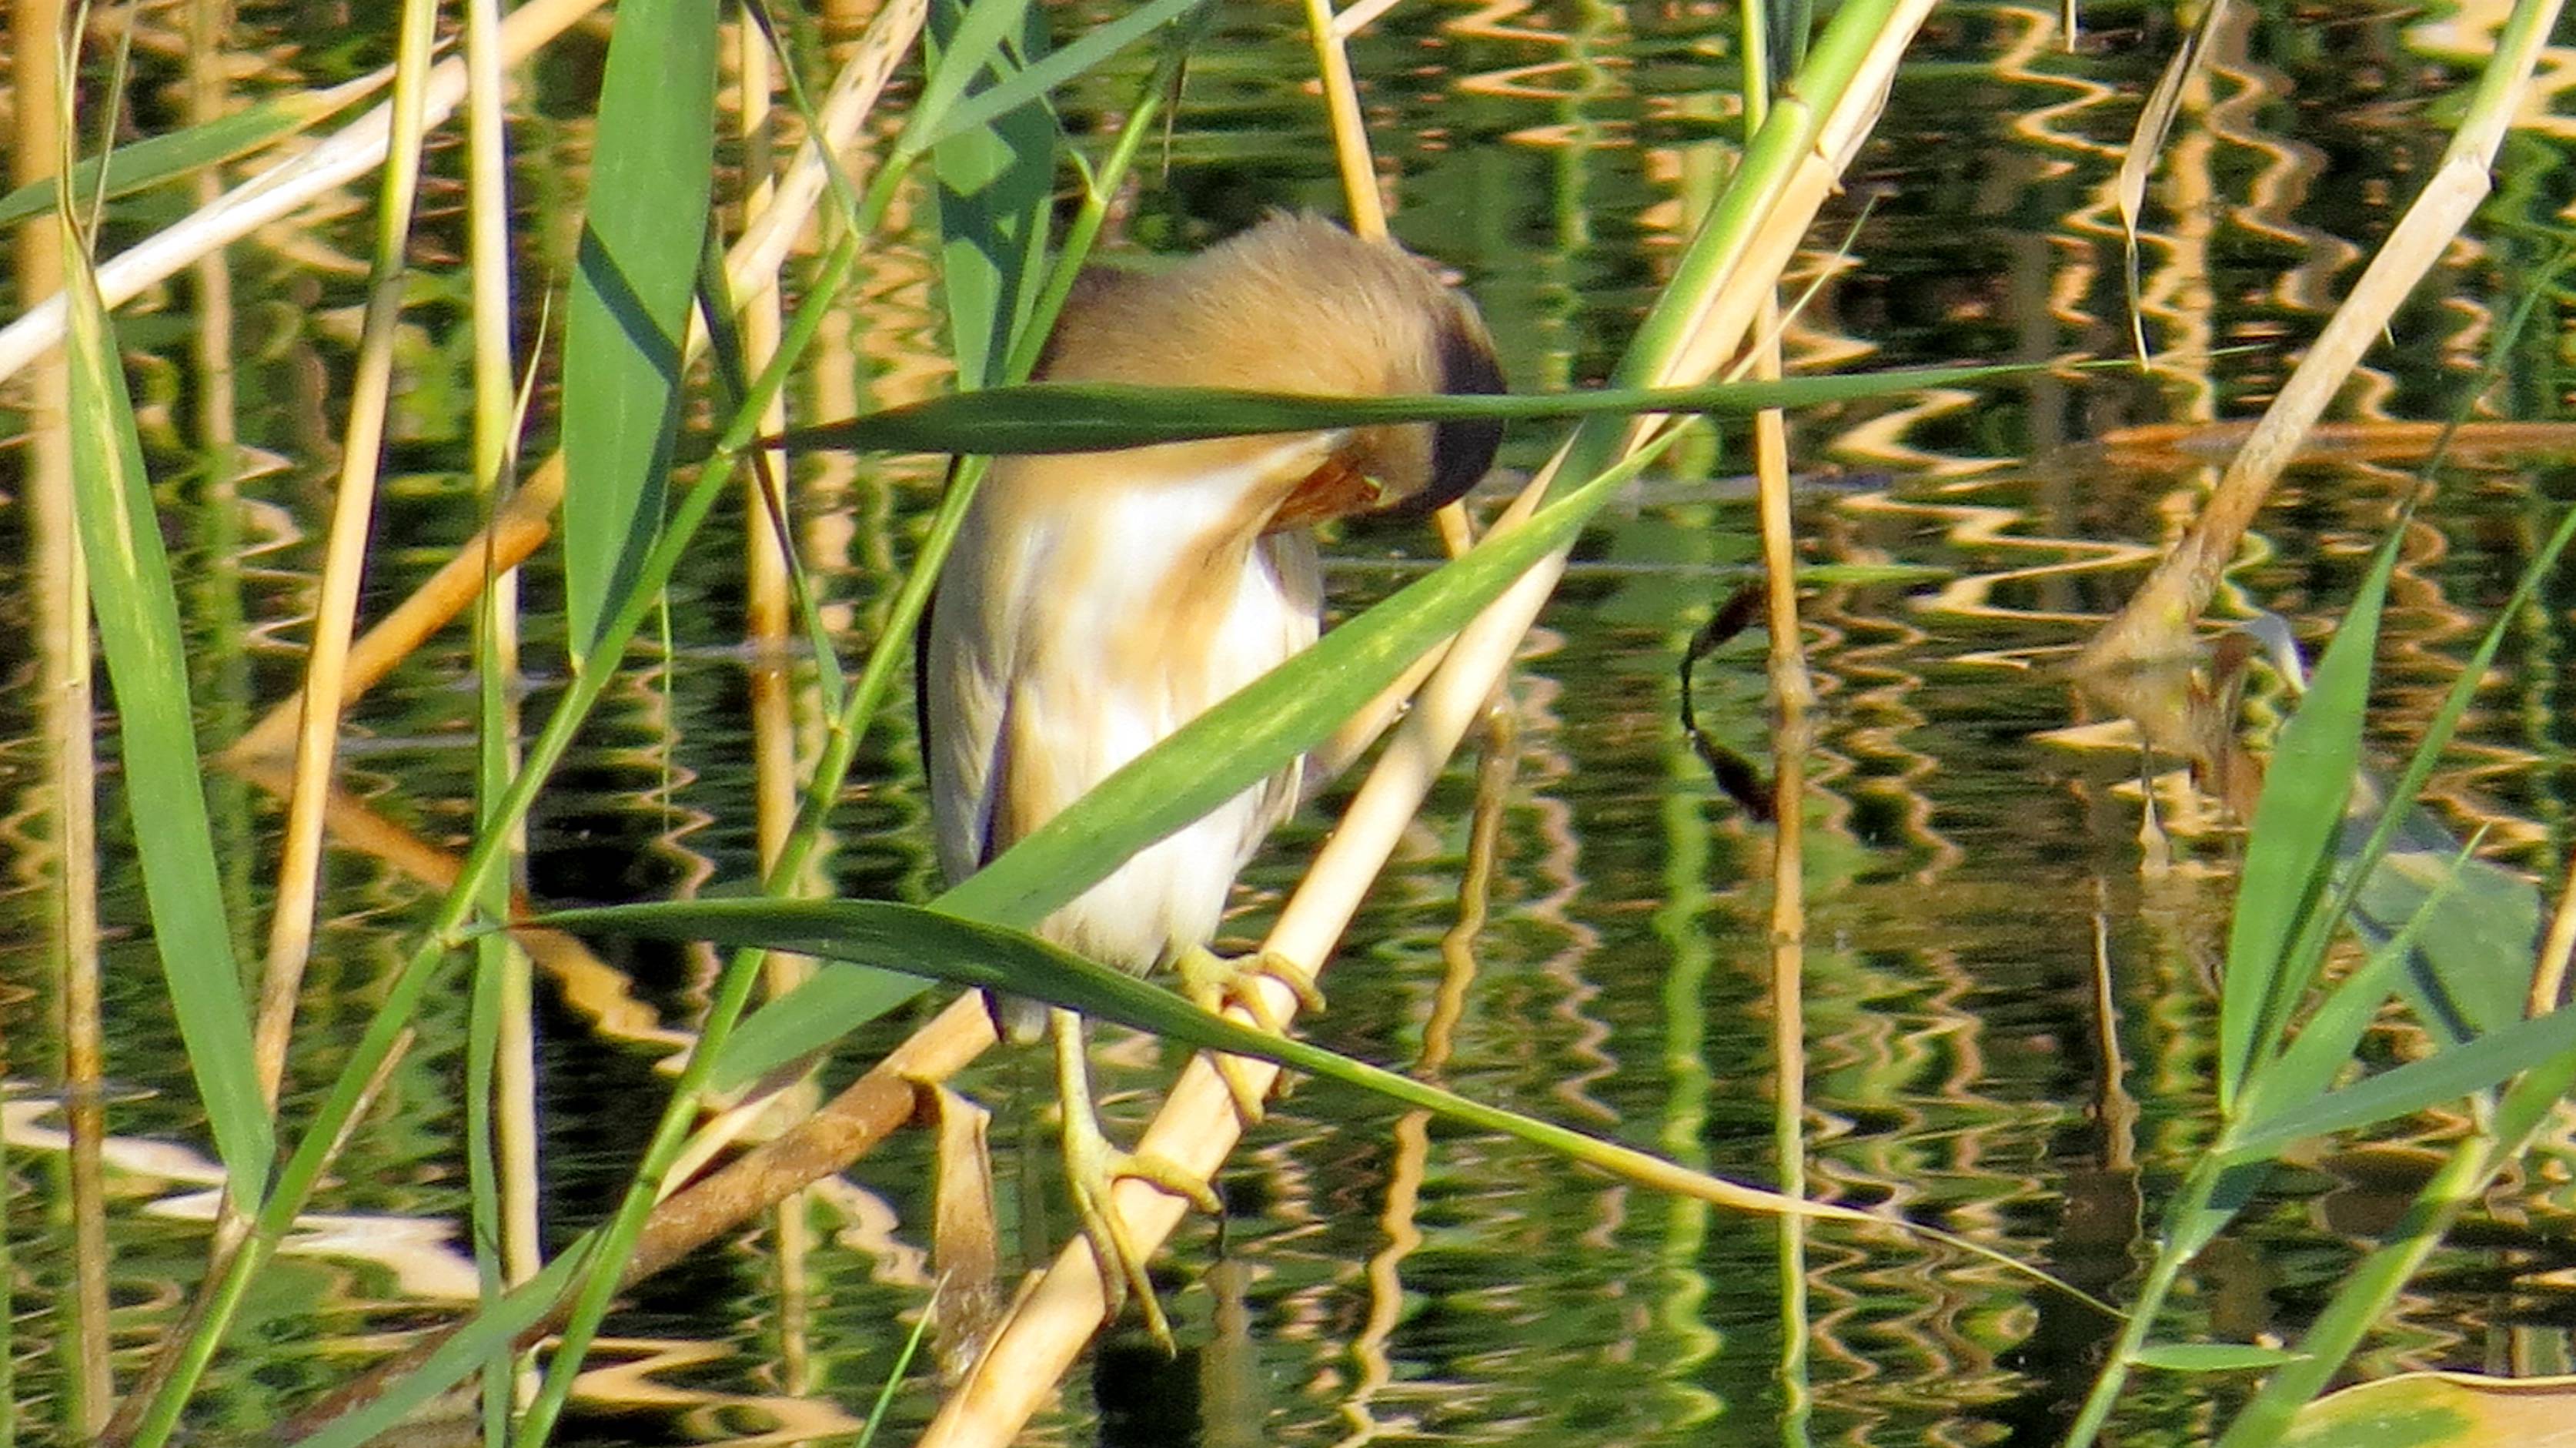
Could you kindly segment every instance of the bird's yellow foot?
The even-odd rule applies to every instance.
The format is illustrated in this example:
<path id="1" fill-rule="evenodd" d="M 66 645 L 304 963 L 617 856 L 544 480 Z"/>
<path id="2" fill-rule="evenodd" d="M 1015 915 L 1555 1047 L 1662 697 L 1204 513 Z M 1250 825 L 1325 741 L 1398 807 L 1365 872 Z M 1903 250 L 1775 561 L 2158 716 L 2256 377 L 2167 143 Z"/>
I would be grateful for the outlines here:
<path id="1" fill-rule="evenodd" d="M 1111 1144 L 1099 1123 L 1089 1087 L 1086 1044 L 1080 1016 L 1058 1008 L 1050 1013 L 1056 1047 L 1063 1126 L 1063 1145 L 1068 1191 L 1078 1221 L 1100 1271 L 1108 1320 L 1116 1319 L 1131 1288 L 1135 1292 L 1150 1335 L 1169 1354 L 1177 1349 L 1146 1269 L 1145 1254 L 1138 1249 L 1114 1203 L 1112 1190 L 1118 1178 L 1137 1178 L 1188 1201 L 1210 1215 L 1222 1214 L 1221 1203 L 1205 1180 L 1162 1156 L 1124 1150 Z"/>
<path id="2" fill-rule="evenodd" d="M 1245 957 L 1225 957 L 1201 945 L 1184 952 L 1174 964 L 1184 995 L 1200 1008 L 1215 1014 L 1229 1004 L 1240 1005 L 1266 1032 L 1285 1035 L 1285 1026 L 1253 983 L 1263 976 L 1287 986 L 1307 1011 L 1321 1012 L 1325 1002 L 1308 969 L 1282 955 L 1267 950 Z M 1252 1085 L 1241 1058 L 1217 1054 L 1212 1060 L 1246 1123 L 1258 1123 L 1264 1117 L 1264 1093 Z"/>

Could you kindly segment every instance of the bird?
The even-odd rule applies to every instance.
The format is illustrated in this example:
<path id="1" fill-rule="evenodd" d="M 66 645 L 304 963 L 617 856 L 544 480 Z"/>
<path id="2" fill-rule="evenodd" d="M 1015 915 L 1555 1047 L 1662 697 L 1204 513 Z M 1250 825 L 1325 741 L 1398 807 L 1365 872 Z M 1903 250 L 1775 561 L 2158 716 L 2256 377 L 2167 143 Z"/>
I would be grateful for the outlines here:
<path id="1" fill-rule="evenodd" d="M 1192 441 L 1105 452 L 998 457 L 969 506 L 938 578 L 920 644 L 920 713 L 939 866 L 952 883 L 963 880 L 1137 756 L 1319 639 L 1324 599 L 1313 526 L 1360 512 L 1432 509 L 1462 496 L 1492 465 L 1502 426 L 1477 418 Z M 1160 273 L 1089 266 L 1069 293 L 1032 376 L 1050 382 L 1204 386 L 1329 396 L 1498 393 L 1506 389 L 1490 337 L 1475 307 L 1414 254 L 1311 215 L 1279 213 Z M 1294 762 L 1140 852 L 1039 924 L 1037 935 L 1092 960 L 1139 975 L 1170 966 L 1202 1007 L 1259 999 L 1251 978 L 1270 974 L 1319 1005 L 1311 979 L 1278 958 L 1227 961 L 1209 950 L 1236 875 L 1300 798 L 1304 761 Z M 1110 1320 L 1133 1287 L 1152 1335 L 1169 1347 L 1169 1329 L 1109 1190 L 1118 1177 L 1141 1178 L 1217 1214 L 1209 1184 L 1168 1161 L 1111 1146 L 1091 1101 L 1083 1023 L 1075 1012 L 1007 1001 L 996 1007 L 1006 1035 L 1025 1042 L 1053 1035 L 1069 1196 L 1099 1267 Z"/>

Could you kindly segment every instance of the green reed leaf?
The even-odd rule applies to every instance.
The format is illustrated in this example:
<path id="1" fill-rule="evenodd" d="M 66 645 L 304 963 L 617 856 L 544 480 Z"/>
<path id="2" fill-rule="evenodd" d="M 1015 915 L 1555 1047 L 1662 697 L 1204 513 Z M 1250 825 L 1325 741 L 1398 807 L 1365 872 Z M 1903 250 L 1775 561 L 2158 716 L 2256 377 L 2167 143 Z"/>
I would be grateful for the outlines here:
<path id="1" fill-rule="evenodd" d="M 1047 274 L 1047 244 L 1056 172 L 1057 126 L 1039 91 L 1024 104 L 989 115 L 989 124 L 956 128 L 931 151 L 939 214 L 941 295 L 949 317 L 958 387 L 970 391 L 995 383 L 1013 337 L 1021 333 Z M 934 56 L 950 55 L 954 31 L 973 18 L 950 0 L 933 6 L 931 50 Z M 1046 35 L 1044 14 L 1027 11 L 1017 50 L 1020 56 L 1042 55 Z M 1005 77 L 1020 74 L 1007 52 L 993 61 Z"/>
<path id="2" fill-rule="evenodd" d="M 1305 1041 L 1252 1028 L 1200 1009 L 1176 994 L 1089 961 L 1024 933 L 961 919 L 932 909 L 881 902 L 838 900 L 720 899 L 653 903 L 552 913 L 533 922 L 554 928 L 609 931 L 666 940 L 703 941 L 738 950 L 780 950 L 1043 1000 L 1201 1049 L 1262 1059 L 1481 1129 L 1521 1140 L 1636 1184 L 1745 1212 L 1879 1225 L 1965 1251 L 2100 1307 L 2099 1301 L 2034 1267 L 1951 1234 L 1895 1218 L 1744 1186 L 1626 1146 L 1460 1096 Z"/>
<path id="3" fill-rule="evenodd" d="M 793 1008 L 759 1010 L 743 1021 L 726 1040 L 707 1083 L 710 1091 L 728 1095 L 780 1067 L 827 1048 L 856 1027 L 870 1022 L 921 994 L 926 984 L 919 976 L 838 963 L 817 972 L 792 990 Z"/>
<path id="4" fill-rule="evenodd" d="M 672 901 L 556 912 L 530 922 L 551 928 L 609 932 L 674 941 L 704 941 L 728 948 L 785 951 L 1042 1000 L 1190 1046 L 1266 1060 L 1557 1151 L 1621 1176 L 1746 1210 L 1860 1221 L 1888 1220 L 1735 1184 L 1525 1115 L 1473 1101 L 1295 1038 L 1265 1032 L 1202 1010 L 1176 993 L 1094 963 L 1019 931 L 974 922 L 932 909 L 886 902 L 762 899 Z"/>
<path id="5" fill-rule="evenodd" d="M 2232 1115 L 2249 1075 L 2272 1057 L 2286 1028 L 2289 1008 L 2309 982 L 2308 961 L 2320 950 L 2331 923 L 2317 918 L 2331 873 L 2356 770 L 2380 612 L 2401 534 L 2392 531 L 2321 661 L 2309 692 L 2283 730 L 2252 821 L 2231 929 L 2220 1001 L 2219 1105 L 2223 1114 Z"/>
<path id="6" fill-rule="evenodd" d="M 2576 1007 L 2564 1007 L 2378 1074 L 2353 1085 L 2284 1109 L 2240 1133 L 2225 1149 L 2231 1159 L 2252 1159 L 2277 1153 L 2287 1145 L 2306 1138 L 2398 1118 L 2484 1091 L 2576 1048 Z"/>
<path id="7" fill-rule="evenodd" d="M 710 199 L 717 12 L 715 0 L 627 0 L 618 9 L 602 82 L 589 204 L 568 305 L 561 411 L 566 474 L 561 527 L 571 655 L 585 660 L 598 638 L 608 610 L 633 578 L 659 530 L 682 392 L 682 349 Z"/>
<path id="8" fill-rule="evenodd" d="M 120 199 L 247 154 L 280 139 L 312 129 L 354 101 L 383 88 L 380 75 L 321 91 L 266 98 L 213 120 L 146 137 L 118 147 L 106 157 L 105 199 Z M 54 207 L 55 179 L 48 177 L 0 195 L 0 228 L 43 215 Z M 69 180 L 73 195 L 85 198 L 101 194 L 98 157 L 77 164 Z"/>
<path id="9" fill-rule="evenodd" d="M 77 523 L 101 645 L 112 682 L 125 785 L 158 957 L 212 1135 L 238 1202 L 255 1207 L 265 1195 L 275 1148 L 271 1118 L 255 1070 L 249 1017 L 225 906 L 191 709 L 187 661 L 174 588 L 113 329 L 85 248 L 67 221 L 62 248 L 68 300 L 69 418 Z"/>
<path id="10" fill-rule="evenodd" d="M 1155 30 L 1209 6 L 1212 0 L 1156 0 L 1088 31 L 1074 43 L 1041 58 L 1028 51 L 1026 64 L 988 89 L 964 98 L 928 125 L 917 125 L 918 135 L 907 134 L 907 144 L 917 147 L 936 146 L 956 135 L 1040 100 L 1065 82 L 1087 72 Z"/>
<path id="11" fill-rule="evenodd" d="M 1221 389 L 1148 387 L 1118 384 L 1037 383 L 956 393 L 831 423 L 792 430 L 771 441 L 789 447 L 994 455 L 1099 451 L 1217 437 L 1461 419 L 1536 421 L 1656 413 L 1744 416 L 1763 410 L 1849 401 L 1986 380 L 2028 368 L 2012 364 L 1983 364 L 1674 388 L 1604 389 L 1554 394 L 1435 395 L 1345 398 Z"/>
<path id="12" fill-rule="evenodd" d="M 2418 908 L 2396 933 L 2379 944 L 2356 969 L 2335 985 L 2303 1020 L 2296 1036 L 2272 1059 L 2251 1073 L 2239 1105 L 2239 1120 L 2249 1125 L 2260 1125 L 2278 1106 L 2308 1103 L 2330 1088 L 2336 1075 L 2350 1063 L 2360 1039 L 2374 1021 L 2426 931 L 2444 917 L 2462 866 L 2469 862 L 2464 847 L 2453 854 L 2451 876 L 2422 895 Z"/>
<path id="13" fill-rule="evenodd" d="M 2296 1359 L 2298 1355 L 2281 1349 L 2250 1344 L 2218 1343 L 2148 1343 L 2130 1355 L 2130 1361 L 2137 1366 L 2174 1372 L 2197 1373 L 2267 1370 Z"/>

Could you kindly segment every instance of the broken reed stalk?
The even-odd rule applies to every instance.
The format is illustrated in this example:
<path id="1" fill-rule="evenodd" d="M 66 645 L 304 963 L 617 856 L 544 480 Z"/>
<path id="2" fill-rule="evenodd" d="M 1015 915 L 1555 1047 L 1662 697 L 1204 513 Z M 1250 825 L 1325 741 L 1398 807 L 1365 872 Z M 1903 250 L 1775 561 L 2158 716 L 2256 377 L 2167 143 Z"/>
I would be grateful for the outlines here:
<path id="1" fill-rule="evenodd" d="M 2195 525 L 2079 656 L 2078 671 L 2097 672 L 2139 667 L 2186 656 L 2194 647 L 2193 630 L 2271 488 L 2331 401 L 2371 348 L 2383 339 L 2397 310 L 2461 232 L 2490 191 L 2493 159 L 2530 86 L 2535 61 L 2557 21 L 2558 3 L 2516 6 L 2474 91 L 2470 111 L 2432 174 L 2230 461 Z"/>

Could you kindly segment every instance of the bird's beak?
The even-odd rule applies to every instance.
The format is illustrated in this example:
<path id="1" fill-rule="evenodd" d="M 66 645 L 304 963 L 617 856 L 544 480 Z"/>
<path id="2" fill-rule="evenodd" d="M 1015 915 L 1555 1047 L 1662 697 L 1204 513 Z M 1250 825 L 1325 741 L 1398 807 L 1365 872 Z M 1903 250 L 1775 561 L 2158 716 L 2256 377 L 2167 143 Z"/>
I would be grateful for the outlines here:
<path id="1" fill-rule="evenodd" d="M 1379 484 L 1340 455 L 1329 457 L 1294 488 L 1264 530 L 1270 533 L 1309 525 L 1374 509 L 1382 502 L 1383 491 Z"/>

